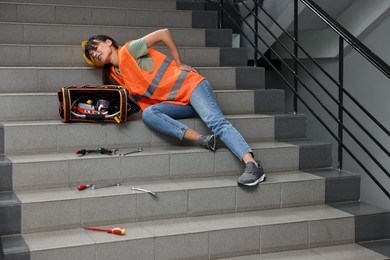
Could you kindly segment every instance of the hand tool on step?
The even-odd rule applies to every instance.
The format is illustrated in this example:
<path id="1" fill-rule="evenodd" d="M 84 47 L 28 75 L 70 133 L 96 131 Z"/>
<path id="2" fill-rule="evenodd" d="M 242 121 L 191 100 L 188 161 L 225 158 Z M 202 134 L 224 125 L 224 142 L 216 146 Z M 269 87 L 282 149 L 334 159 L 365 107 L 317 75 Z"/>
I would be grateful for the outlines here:
<path id="1" fill-rule="evenodd" d="M 130 188 L 134 191 L 138 191 L 147 193 L 153 196 L 157 196 L 156 193 L 146 189 L 135 187 Z"/>
<path id="2" fill-rule="evenodd" d="M 83 156 L 89 153 L 97 153 L 109 155 L 114 155 L 117 150 L 118 149 L 114 149 L 99 147 L 98 149 L 94 149 L 90 150 L 86 149 L 76 150 L 76 154 L 82 156 Z"/>
<path id="3" fill-rule="evenodd" d="M 77 186 L 78 191 L 79 190 L 83 190 L 89 188 L 93 187 L 92 186 L 91 184 L 81 184 Z"/>
<path id="4" fill-rule="evenodd" d="M 131 151 L 124 153 L 119 153 L 119 156 L 125 156 L 129 154 L 131 154 L 141 152 L 143 151 L 143 148 L 142 147 L 138 147 L 138 149 L 133 151 Z"/>
<path id="5" fill-rule="evenodd" d="M 113 187 L 119 187 L 120 185 L 120 183 L 113 183 L 115 184 L 101 185 L 102 186 L 96 185 L 92 185 L 91 188 L 93 190 L 102 188 Z"/>
<path id="6" fill-rule="evenodd" d="M 85 230 L 101 231 L 114 234 L 119 235 L 125 235 L 126 231 L 125 229 L 119 227 L 109 228 L 101 228 L 93 227 L 89 227 L 84 229 L 87 229 Z"/>

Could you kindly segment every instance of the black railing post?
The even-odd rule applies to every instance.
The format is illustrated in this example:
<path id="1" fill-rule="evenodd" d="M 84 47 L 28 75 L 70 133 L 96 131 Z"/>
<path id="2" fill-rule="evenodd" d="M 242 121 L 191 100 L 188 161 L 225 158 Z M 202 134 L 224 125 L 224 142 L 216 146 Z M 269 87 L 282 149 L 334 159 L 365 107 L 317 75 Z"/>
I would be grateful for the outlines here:
<path id="1" fill-rule="evenodd" d="M 338 127 L 338 136 L 339 140 L 338 149 L 338 169 L 342 171 L 343 165 L 343 123 L 344 125 L 343 116 L 343 98 L 344 76 L 344 42 L 343 37 L 339 36 L 339 73 L 338 77 L 339 83 L 339 89 L 338 98 L 339 102 L 338 111 L 338 118 L 339 122 Z"/>
<path id="2" fill-rule="evenodd" d="M 223 10 L 224 0 L 220 0 L 219 9 L 219 15 L 218 19 L 219 17 L 218 22 L 219 24 L 218 25 L 219 29 L 221 29 L 223 25 Z"/>
<path id="3" fill-rule="evenodd" d="M 254 52 L 254 67 L 257 67 L 258 57 L 258 51 L 257 53 L 258 47 L 258 36 L 257 38 L 258 32 L 258 23 L 256 18 L 258 17 L 258 5 L 257 0 L 252 1 L 254 2 L 255 13 L 254 24 L 255 31 L 254 36 L 255 49 Z"/>
<path id="4" fill-rule="evenodd" d="M 295 89 L 293 105 L 294 107 L 294 114 L 298 113 L 298 98 L 296 93 L 298 93 L 298 78 L 297 80 L 298 74 L 298 60 L 297 62 L 298 56 L 298 44 L 297 46 L 298 38 L 298 0 L 294 0 L 294 40 L 295 38 L 294 45 L 294 57 L 295 55 L 294 64 L 294 89 Z"/>

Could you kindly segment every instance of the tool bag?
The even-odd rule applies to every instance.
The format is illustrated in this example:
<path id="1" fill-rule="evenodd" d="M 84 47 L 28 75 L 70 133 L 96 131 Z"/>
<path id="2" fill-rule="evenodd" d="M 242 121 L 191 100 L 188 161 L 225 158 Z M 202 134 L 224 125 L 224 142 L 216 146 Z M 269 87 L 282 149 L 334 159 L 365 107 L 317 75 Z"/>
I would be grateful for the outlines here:
<path id="1" fill-rule="evenodd" d="M 130 95 L 125 87 L 114 85 L 104 85 L 102 86 L 63 86 L 58 92 L 59 108 L 59 112 L 63 122 L 115 122 L 119 123 L 127 121 L 130 115 L 139 111 L 140 109 L 135 98 L 131 95 Z"/>

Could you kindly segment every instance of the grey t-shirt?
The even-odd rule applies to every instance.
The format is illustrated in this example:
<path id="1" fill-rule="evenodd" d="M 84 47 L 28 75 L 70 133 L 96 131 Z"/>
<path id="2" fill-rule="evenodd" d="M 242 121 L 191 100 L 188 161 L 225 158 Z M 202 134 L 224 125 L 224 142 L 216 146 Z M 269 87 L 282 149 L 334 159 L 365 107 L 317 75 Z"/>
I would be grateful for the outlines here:
<path id="1" fill-rule="evenodd" d="M 154 66 L 154 62 L 150 55 L 149 54 L 147 45 L 145 40 L 144 37 L 139 39 L 138 39 L 131 42 L 127 45 L 127 48 L 129 52 L 134 58 L 137 62 L 138 66 L 143 70 L 150 72 L 152 71 Z"/>

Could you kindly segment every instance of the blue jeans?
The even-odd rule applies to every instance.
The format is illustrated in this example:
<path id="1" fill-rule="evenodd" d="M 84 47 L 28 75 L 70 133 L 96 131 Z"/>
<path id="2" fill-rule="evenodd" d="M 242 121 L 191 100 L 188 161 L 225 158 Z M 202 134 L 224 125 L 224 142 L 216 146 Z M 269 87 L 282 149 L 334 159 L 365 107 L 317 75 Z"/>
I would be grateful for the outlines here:
<path id="1" fill-rule="evenodd" d="M 213 92 L 211 86 L 207 80 L 204 80 L 197 86 L 191 95 L 190 100 L 190 104 L 184 106 L 168 103 L 161 103 L 151 106 L 150 106 L 143 111 L 142 116 L 143 121 L 152 129 L 159 132 L 182 140 L 185 133 L 189 127 L 175 119 L 181 119 L 193 117 L 198 115 L 207 126 L 234 154 L 237 157 L 241 160 L 245 153 L 252 153 L 252 151 L 242 136 L 223 115 L 222 112 L 217 103 Z"/>

